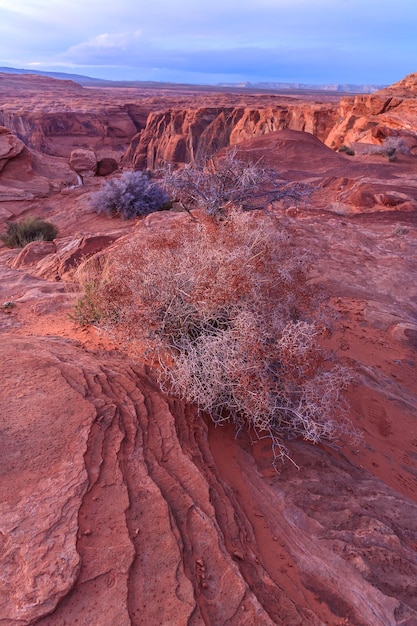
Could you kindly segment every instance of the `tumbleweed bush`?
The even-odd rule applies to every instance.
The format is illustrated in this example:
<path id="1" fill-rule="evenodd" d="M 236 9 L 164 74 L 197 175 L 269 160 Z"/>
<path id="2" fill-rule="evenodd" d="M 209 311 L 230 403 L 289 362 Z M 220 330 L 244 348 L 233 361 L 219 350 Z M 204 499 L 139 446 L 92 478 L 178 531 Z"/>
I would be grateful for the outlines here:
<path id="1" fill-rule="evenodd" d="M 310 442 L 335 441 L 352 432 L 344 410 L 341 393 L 350 381 L 349 371 L 329 361 L 318 343 L 326 325 L 320 315 L 321 305 L 315 288 L 309 284 L 306 259 L 295 249 L 288 231 L 281 229 L 275 218 L 259 212 L 246 213 L 231 211 L 224 221 L 202 213 L 163 232 L 147 229 L 127 240 L 106 263 L 94 280 L 96 305 L 100 304 L 100 323 L 122 341 L 132 353 L 141 352 L 144 344 L 156 357 L 160 383 L 165 390 L 197 405 L 201 411 L 207 412 L 216 424 L 230 419 L 240 429 L 245 427 L 256 437 L 271 437 L 275 459 L 289 456 L 284 440 L 299 436 Z"/>

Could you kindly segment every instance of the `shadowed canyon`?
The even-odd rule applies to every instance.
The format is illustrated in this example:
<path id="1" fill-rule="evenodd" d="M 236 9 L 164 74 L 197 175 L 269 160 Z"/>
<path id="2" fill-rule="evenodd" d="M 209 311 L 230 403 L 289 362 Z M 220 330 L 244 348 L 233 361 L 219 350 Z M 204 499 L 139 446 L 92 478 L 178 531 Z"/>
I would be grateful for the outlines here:
<path id="1" fill-rule="evenodd" d="M 0 74 L 0 230 L 30 215 L 51 221 L 59 230 L 54 241 L 35 241 L 18 250 L 0 244 L 0 351 L 1 355 L 0 434 L 0 626 L 204 626 L 320 626 L 417 626 L 417 73 L 377 93 L 341 96 L 330 92 L 282 93 L 176 87 L 83 87 L 73 82 L 38 76 Z M 275 202 L 267 209 L 294 233 L 294 248 L 310 259 L 310 282 L 324 288 L 334 312 L 333 329 L 326 341 L 341 362 L 351 368 L 356 378 L 348 392 L 349 416 L 364 439 L 333 447 L 294 440 L 287 442 L 292 459 L 274 469 L 270 442 L 252 440 L 229 425 L 217 427 L 194 407 L 161 392 L 148 362 L 127 355 L 123 345 L 94 325 L 80 326 L 72 319 L 79 292 L 74 272 L 82 261 L 97 254 L 109 254 L 129 234 L 173 229 L 193 216 L 170 209 L 127 221 L 90 212 L 90 198 L 105 182 L 127 170 L 157 170 L 202 161 L 232 146 L 240 159 L 272 167 L 287 184 L 305 184 L 309 196 Z"/>

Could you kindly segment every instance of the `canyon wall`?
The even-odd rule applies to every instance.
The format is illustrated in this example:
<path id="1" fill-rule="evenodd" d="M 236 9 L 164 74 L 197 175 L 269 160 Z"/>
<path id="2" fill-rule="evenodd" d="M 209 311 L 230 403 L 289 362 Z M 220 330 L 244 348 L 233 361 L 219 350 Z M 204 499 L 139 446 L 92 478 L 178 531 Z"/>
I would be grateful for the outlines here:
<path id="1" fill-rule="evenodd" d="M 222 148 L 239 143 L 250 138 L 278 130 L 289 129 L 308 132 L 324 141 L 337 119 L 337 107 L 332 103 L 298 102 L 288 101 L 284 104 L 263 107 L 261 103 L 256 107 L 226 107 L 222 106 L 181 109 L 174 108 L 158 112 L 151 112 L 147 120 L 146 127 L 135 136 L 124 156 L 124 163 L 138 169 L 156 169 L 165 165 L 200 161 Z"/>
<path id="2" fill-rule="evenodd" d="M 0 73 L 0 126 L 4 126 L 31 149 L 52 156 L 67 158 L 74 148 L 92 149 L 100 156 L 110 156 L 114 153 L 122 154 L 134 135 L 145 126 L 149 112 L 160 105 L 158 99 L 127 89 L 89 89 L 72 82 L 31 75 L 15 75 Z"/>
<path id="3" fill-rule="evenodd" d="M 0 111 L 0 124 L 6 127 L 29 147 L 40 152 L 53 156 L 66 157 L 74 147 L 89 148 L 99 153 L 103 152 L 110 153 L 123 151 L 140 127 L 135 122 L 126 108 L 114 106 L 113 109 L 93 112 L 79 110 L 75 111 L 16 111 L 4 110 Z"/>

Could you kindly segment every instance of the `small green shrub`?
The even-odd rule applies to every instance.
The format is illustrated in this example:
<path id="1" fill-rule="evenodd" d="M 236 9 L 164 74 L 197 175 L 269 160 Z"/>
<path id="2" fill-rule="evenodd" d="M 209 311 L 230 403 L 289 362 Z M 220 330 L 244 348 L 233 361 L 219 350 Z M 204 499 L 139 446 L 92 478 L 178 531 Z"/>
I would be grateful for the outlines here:
<path id="1" fill-rule="evenodd" d="M 8 222 L 6 233 L 0 237 L 3 243 L 10 248 L 21 248 L 33 241 L 52 241 L 58 235 L 58 229 L 51 223 L 35 217 L 27 217 L 24 221 L 13 223 Z"/>
<path id="2" fill-rule="evenodd" d="M 71 319 L 81 326 L 87 326 L 99 322 L 101 318 L 100 308 L 96 298 L 97 286 L 93 280 L 83 285 L 84 292 L 77 301 L 74 308 L 74 313 L 70 315 Z"/>
<path id="3" fill-rule="evenodd" d="M 113 216 L 117 215 L 123 219 L 129 219 L 148 214 L 162 209 L 166 207 L 169 200 L 168 194 L 161 186 L 154 182 L 143 172 L 125 172 L 120 178 L 116 178 L 106 181 L 101 190 L 93 195 L 91 199 L 91 207 L 95 212 Z"/>
<path id="4" fill-rule="evenodd" d="M 410 230 L 406 227 L 400 224 L 396 224 L 394 228 L 393 227 L 392 235 L 395 236 L 401 236 L 408 233 L 409 231 Z"/>
<path id="5" fill-rule="evenodd" d="M 355 151 L 350 147 L 344 144 L 338 149 L 338 152 L 344 153 L 350 156 L 354 156 L 355 155 Z"/>

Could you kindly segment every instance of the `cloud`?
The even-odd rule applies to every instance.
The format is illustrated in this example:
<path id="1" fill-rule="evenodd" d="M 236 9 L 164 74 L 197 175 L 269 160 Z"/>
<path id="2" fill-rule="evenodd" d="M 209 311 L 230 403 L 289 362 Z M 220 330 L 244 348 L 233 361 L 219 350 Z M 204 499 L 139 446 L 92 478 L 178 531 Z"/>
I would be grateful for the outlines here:
<path id="1" fill-rule="evenodd" d="M 126 0 L 102 4 L 101 0 L 0 0 L 0 64 L 24 67 L 33 62 L 44 68 L 59 67 L 98 75 L 134 79 L 157 77 L 161 80 L 196 80 L 197 75 L 203 81 L 228 80 L 277 80 L 301 82 L 390 82 L 417 68 L 415 33 L 417 29 L 417 6 L 414 0 L 399 0 L 382 3 L 378 0 L 251 0 L 214 0 L 192 3 L 188 0 L 152 0 L 148 3 Z"/>
<path id="2" fill-rule="evenodd" d="M 59 63 L 69 63 L 72 67 L 85 68 L 109 67 L 114 71 L 118 66 L 126 79 L 144 79 L 157 75 L 163 80 L 194 80 L 197 75 L 199 82 L 209 82 L 215 80 L 228 80 L 317 82 L 384 82 L 371 57 L 366 54 L 366 42 L 349 43 L 345 41 L 325 43 L 315 39 L 296 42 L 288 38 L 277 38 L 273 45 L 235 45 L 233 40 L 218 43 L 201 39 L 198 43 L 185 41 L 184 46 L 164 47 L 144 37 L 142 29 L 131 32 L 99 34 L 86 41 L 71 47 L 57 58 Z M 393 60 L 383 57 L 384 72 L 393 65 Z M 355 62 L 355 57 L 361 61 Z"/>
<path id="3" fill-rule="evenodd" d="M 135 32 L 113 33 L 114 34 L 105 33 L 94 36 L 87 41 L 70 47 L 63 56 L 73 59 L 80 57 L 88 61 L 88 57 L 94 57 L 95 54 L 99 54 L 104 50 L 117 54 L 118 51 L 124 53 L 130 49 L 134 49 L 141 36 L 141 30 L 136 30 Z"/>

